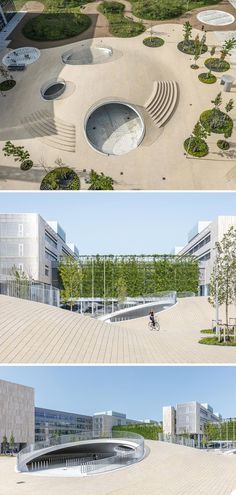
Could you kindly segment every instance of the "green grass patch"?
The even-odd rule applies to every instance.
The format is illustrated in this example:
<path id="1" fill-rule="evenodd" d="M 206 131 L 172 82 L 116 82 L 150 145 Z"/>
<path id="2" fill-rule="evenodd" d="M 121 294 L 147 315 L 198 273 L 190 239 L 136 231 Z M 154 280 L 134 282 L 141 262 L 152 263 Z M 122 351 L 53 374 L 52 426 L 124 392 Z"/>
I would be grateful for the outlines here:
<path id="1" fill-rule="evenodd" d="M 209 149 L 207 143 L 203 140 L 197 140 L 194 136 L 190 138 L 186 139 L 184 143 L 184 148 L 186 152 L 192 156 L 196 157 L 200 157 L 200 158 L 205 156 L 209 153 Z"/>
<path id="2" fill-rule="evenodd" d="M 200 121 L 204 128 L 209 132 L 211 132 L 219 134 L 231 133 L 233 129 L 233 121 L 230 116 L 220 110 L 221 109 L 215 108 L 217 109 L 208 110 L 203 112 L 200 117 Z"/>
<path id="3" fill-rule="evenodd" d="M 9 79 L 10 80 L 6 80 L 0 83 L 0 91 L 4 91 L 3 92 L 11 90 L 16 84 L 16 81 L 15 80 Z"/>
<path id="4" fill-rule="evenodd" d="M 205 7 L 211 5 L 218 4 L 220 0 L 190 0 L 189 2 L 185 2 L 182 0 L 131 0 L 133 13 L 137 17 L 149 20 L 166 20 L 178 17 L 188 11 L 197 8 Z"/>
<path id="5" fill-rule="evenodd" d="M 214 332 L 212 329 L 203 329 L 202 328 L 201 333 L 206 334 L 212 334 L 213 336 Z"/>
<path id="6" fill-rule="evenodd" d="M 40 188 L 42 190 L 80 190 L 80 180 L 78 176 L 71 168 L 67 167 L 58 167 L 47 174 L 43 179 Z"/>
<path id="7" fill-rule="evenodd" d="M 154 36 L 150 36 L 152 37 L 148 37 L 143 40 L 143 44 L 146 46 L 154 48 L 163 46 L 165 42 L 162 38 Z"/>
<path id="8" fill-rule="evenodd" d="M 195 41 L 193 40 L 189 40 L 188 42 L 184 41 L 179 42 L 177 46 L 177 47 L 182 53 L 190 55 L 194 55 L 195 51 Z M 203 44 L 201 53 L 205 54 L 208 50 L 208 48 L 206 44 Z"/>
<path id="9" fill-rule="evenodd" d="M 54 41 L 61 40 L 77 36 L 86 30 L 91 25 L 91 20 L 88 16 L 77 11 L 73 12 L 58 13 L 58 12 L 43 13 L 29 20 L 23 28 L 23 33 L 25 37 L 35 41 Z"/>
<path id="10" fill-rule="evenodd" d="M 113 431 L 125 431 L 135 433 L 140 435 L 144 437 L 145 439 L 158 440 L 158 436 L 162 431 L 162 427 L 158 425 L 150 424 L 133 424 L 135 425 L 114 426 L 113 427 Z"/>
<path id="11" fill-rule="evenodd" d="M 98 11 L 105 15 L 108 20 L 109 24 L 109 28 L 112 35 L 118 37 L 126 38 L 127 37 L 132 37 L 137 36 L 142 33 L 145 29 L 144 25 L 140 22 L 135 22 L 131 20 L 126 18 L 123 13 L 124 9 L 124 5 L 118 2 L 114 2 L 104 1 L 98 7 Z"/>
<path id="12" fill-rule="evenodd" d="M 199 74 L 198 78 L 202 83 L 207 84 L 214 84 L 217 80 L 216 76 L 212 74 L 208 73 L 203 73 Z"/>
<path id="13" fill-rule="evenodd" d="M 205 337 L 199 340 L 200 345 L 201 344 L 210 345 L 227 346 L 236 346 L 236 342 L 231 338 L 225 342 L 221 339 L 221 341 L 220 342 L 217 336 L 213 336 L 215 337 Z"/>
<path id="14" fill-rule="evenodd" d="M 220 58 L 209 58 L 205 61 L 205 65 L 210 71 L 210 69 L 215 72 L 224 72 L 229 70 L 230 68 L 230 63 L 224 60 L 223 62 Z"/>

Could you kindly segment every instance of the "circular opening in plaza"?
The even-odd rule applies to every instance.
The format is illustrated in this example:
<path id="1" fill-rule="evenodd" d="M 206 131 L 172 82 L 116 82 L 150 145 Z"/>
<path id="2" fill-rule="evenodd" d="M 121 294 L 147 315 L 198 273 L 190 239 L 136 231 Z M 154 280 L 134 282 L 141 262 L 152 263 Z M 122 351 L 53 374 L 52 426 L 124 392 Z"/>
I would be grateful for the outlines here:
<path id="1" fill-rule="evenodd" d="M 66 83 L 63 79 L 58 81 L 54 81 L 48 82 L 44 85 L 43 85 L 41 89 L 41 93 L 42 97 L 46 100 L 52 100 L 56 99 L 63 94 L 66 88 Z"/>
<path id="2" fill-rule="evenodd" d="M 65 64 L 74 65 L 87 65 L 100 64 L 108 62 L 112 58 L 113 52 L 112 47 L 100 46 L 91 46 L 87 44 L 83 44 L 76 49 L 73 49 L 67 52 L 62 55 L 62 60 Z"/>
<path id="3" fill-rule="evenodd" d="M 204 24 L 210 25 L 213 26 L 225 26 L 231 24 L 235 21 L 235 17 L 231 14 L 227 12 L 216 10 L 207 10 L 201 12 L 197 15 L 197 19 Z"/>
<path id="4" fill-rule="evenodd" d="M 117 101 L 112 101 L 101 104 L 89 112 L 85 120 L 85 125 L 84 125 L 86 137 L 90 145 L 96 150 L 104 154 L 111 155 L 123 155 L 138 147 L 144 138 L 145 130 L 144 122 L 139 112 L 131 105 Z"/>
<path id="5" fill-rule="evenodd" d="M 60 436 L 57 438 L 51 436 L 48 440 L 31 445 L 20 451 L 17 456 L 17 471 L 47 476 L 78 477 L 107 472 L 123 468 L 138 462 L 144 458 L 145 452 L 144 440 L 142 436 L 131 432 L 123 432 L 115 431 L 104 434 L 89 431 L 81 434 Z"/>

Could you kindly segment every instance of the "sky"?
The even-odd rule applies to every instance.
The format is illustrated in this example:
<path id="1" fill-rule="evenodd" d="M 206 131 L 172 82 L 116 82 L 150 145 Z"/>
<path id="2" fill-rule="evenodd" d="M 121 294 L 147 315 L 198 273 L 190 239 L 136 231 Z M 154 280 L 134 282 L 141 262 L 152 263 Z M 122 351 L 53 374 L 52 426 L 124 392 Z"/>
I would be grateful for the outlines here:
<path id="1" fill-rule="evenodd" d="M 0 192 L 0 213 L 24 212 L 39 213 L 47 220 L 57 220 L 67 233 L 67 242 L 74 242 L 78 247 L 81 254 L 169 254 L 175 246 L 185 246 L 187 239 L 187 234 L 198 220 L 211 220 L 220 215 L 236 215 L 236 193 L 141 193 L 118 193 L 81 193 L 64 192 L 50 193 L 43 192 L 27 193 L 10 193 Z"/>
<path id="2" fill-rule="evenodd" d="M 0 366 L 0 379 L 34 387 L 36 395 L 35 400 L 36 406 L 49 408 L 90 415 L 98 411 L 113 410 L 126 413 L 129 419 L 149 419 L 162 420 L 162 405 L 175 405 L 182 402 L 194 400 L 204 403 L 208 403 L 225 417 L 236 417 L 236 367 L 218 366 L 174 366 L 114 366 L 30 366 Z"/>

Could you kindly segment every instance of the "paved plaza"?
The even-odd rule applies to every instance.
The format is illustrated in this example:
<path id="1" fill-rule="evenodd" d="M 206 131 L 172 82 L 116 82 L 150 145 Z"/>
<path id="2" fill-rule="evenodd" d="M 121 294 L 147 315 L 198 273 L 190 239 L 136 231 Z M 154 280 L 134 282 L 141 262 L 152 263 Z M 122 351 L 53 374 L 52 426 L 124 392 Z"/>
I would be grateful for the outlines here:
<path id="1" fill-rule="evenodd" d="M 219 455 L 186 447 L 152 441 L 146 441 L 147 448 L 150 449 L 149 455 L 141 462 L 128 468 L 114 472 L 81 478 L 65 478 L 45 477 L 15 472 L 15 459 L 10 457 L 0 457 L 0 472 L 1 486 L 4 486 L 4 491 L 0 489 L 2 495 L 16 495 L 20 493 L 24 495 L 63 495 L 67 493 L 74 495 L 80 494 L 87 495 L 178 495 L 207 495 L 211 494 L 218 495 L 230 495 L 236 488 L 236 455 L 229 456 Z"/>
<path id="2" fill-rule="evenodd" d="M 104 323 L 93 318 L 46 305 L 0 295 L 0 310 L 1 314 L 0 331 L 0 363 L 7 363 L 118 363 L 171 363 L 236 363 L 236 347 L 207 346 L 197 343 L 203 335 L 199 331 L 204 328 L 210 328 L 214 312 L 213 308 L 208 303 L 207 298 L 199 297 L 180 299 L 178 303 L 172 308 L 160 313 L 160 332 L 150 331 L 148 327 L 148 317 L 112 324 Z M 235 316 L 232 310 L 231 317 Z"/>

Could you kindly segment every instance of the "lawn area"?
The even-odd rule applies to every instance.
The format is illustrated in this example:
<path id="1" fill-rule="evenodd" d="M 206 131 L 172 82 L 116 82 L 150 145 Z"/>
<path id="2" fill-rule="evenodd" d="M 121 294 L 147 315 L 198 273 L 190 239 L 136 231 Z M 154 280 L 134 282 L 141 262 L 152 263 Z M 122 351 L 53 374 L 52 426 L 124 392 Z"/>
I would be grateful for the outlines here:
<path id="1" fill-rule="evenodd" d="M 67 39 L 68 38 L 79 35 L 89 27 L 91 23 L 91 18 L 81 13 L 80 7 L 92 0 L 41 0 L 44 6 L 44 11 L 39 15 L 30 19 L 23 28 L 23 35 L 29 39 L 37 41 L 51 41 Z M 19 10 L 25 2 L 20 0 L 16 0 L 16 6 Z"/>
<path id="2" fill-rule="evenodd" d="M 220 0 L 189 0 L 189 3 L 182 0 L 151 0 L 153 1 L 145 0 L 131 0 L 134 15 L 140 18 L 150 20 L 166 20 L 174 18 L 179 16 L 192 9 L 204 7 L 220 3 Z"/>
<path id="3" fill-rule="evenodd" d="M 163 431 L 161 426 L 160 425 L 150 424 L 130 424 L 132 425 L 117 426 L 113 426 L 113 431 L 125 431 L 135 433 L 140 435 L 144 437 L 145 439 L 158 440 L 158 435 Z"/>
<path id="4" fill-rule="evenodd" d="M 124 17 L 124 8 L 125 8 L 123 4 L 118 2 L 104 1 L 99 5 L 98 9 L 102 14 L 106 16 L 109 22 L 109 27 L 110 31 L 113 36 L 122 37 L 131 37 L 136 36 L 142 33 L 146 29 L 141 22 L 139 23 L 135 22 Z"/>

